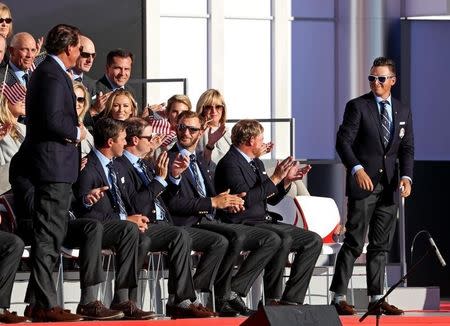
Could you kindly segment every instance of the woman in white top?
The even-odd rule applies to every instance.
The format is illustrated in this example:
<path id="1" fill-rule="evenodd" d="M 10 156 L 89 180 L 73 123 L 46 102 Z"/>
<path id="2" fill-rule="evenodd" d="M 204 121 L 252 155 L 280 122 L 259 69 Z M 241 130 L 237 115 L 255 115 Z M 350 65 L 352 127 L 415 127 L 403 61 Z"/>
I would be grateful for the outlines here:
<path id="1" fill-rule="evenodd" d="M 196 112 L 204 117 L 206 121 L 205 131 L 198 144 L 198 151 L 203 153 L 205 160 L 209 163 L 211 171 L 214 171 L 217 163 L 227 152 L 232 144 L 231 139 L 231 135 L 225 126 L 226 120 L 226 105 L 222 95 L 217 89 L 209 89 L 200 96 L 198 102 L 197 100 Z"/>
<path id="2" fill-rule="evenodd" d="M 17 152 L 25 137 L 26 129 L 25 125 L 18 122 L 18 118 L 23 115 L 25 115 L 25 105 L 24 100 L 12 103 L 1 93 L 0 108 L 0 165 L 4 165 L 10 162 L 13 155 Z"/>
<path id="3" fill-rule="evenodd" d="M 78 122 L 82 122 L 86 113 L 90 107 L 90 96 L 88 91 L 84 85 L 80 82 L 74 81 L 73 83 L 74 91 L 76 98 L 76 109 L 78 117 Z M 81 153 L 82 157 L 86 156 L 90 152 L 94 146 L 94 140 L 92 134 L 88 131 L 85 139 L 81 141 Z"/>

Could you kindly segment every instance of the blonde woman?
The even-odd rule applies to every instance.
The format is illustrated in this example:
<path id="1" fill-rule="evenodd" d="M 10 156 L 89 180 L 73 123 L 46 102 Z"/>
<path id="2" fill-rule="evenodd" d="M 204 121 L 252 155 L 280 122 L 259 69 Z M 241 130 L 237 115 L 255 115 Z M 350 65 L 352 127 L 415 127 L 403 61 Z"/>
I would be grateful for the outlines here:
<path id="1" fill-rule="evenodd" d="M 217 89 L 209 89 L 200 96 L 198 102 L 197 100 L 196 112 L 205 118 L 206 124 L 204 133 L 198 144 L 197 151 L 203 151 L 204 157 L 207 162 L 210 162 L 210 168 L 213 172 L 217 163 L 228 151 L 232 143 L 230 134 L 225 127 L 227 108 L 223 96 Z"/>
<path id="2" fill-rule="evenodd" d="M 78 121 L 81 122 L 83 121 L 84 117 L 90 106 L 90 96 L 88 91 L 84 85 L 80 82 L 73 82 L 74 92 L 76 96 L 76 109 L 78 117 Z M 94 142 L 92 134 L 87 130 L 87 135 L 85 139 L 81 143 L 81 151 L 82 157 L 86 156 L 91 150 L 94 146 Z"/>
<path id="3" fill-rule="evenodd" d="M 18 122 L 18 117 L 25 114 L 25 105 L 23 101 L 20 101 L 14 104 L 9 102 L 7 98 L 0 94 L 0 165 L 4 165 L 10 162 L 13 155 L 17 152 L 25 137 L 26 131 L 26 126 Z"/>
<path id="4" fill-rule="evenodd" d="M 129 118 L 137 115 L 137 103 L 133 96 L 129 91 L 123 89 L 119 89 L 111 93 L 105 105 L 105 109 L 100 115 L 99 113 L 99 118 L 104 117 L 109 117 L 114 119 L 123 121 Z"/>
<path id="5" fill-rule="evenodd" d="M 13 22 L 11 12 L 9 8 L 6 4 L 0 2 L 0 35 L 2 35 L 6 39 L 12 35 L 13 33 Z"/>

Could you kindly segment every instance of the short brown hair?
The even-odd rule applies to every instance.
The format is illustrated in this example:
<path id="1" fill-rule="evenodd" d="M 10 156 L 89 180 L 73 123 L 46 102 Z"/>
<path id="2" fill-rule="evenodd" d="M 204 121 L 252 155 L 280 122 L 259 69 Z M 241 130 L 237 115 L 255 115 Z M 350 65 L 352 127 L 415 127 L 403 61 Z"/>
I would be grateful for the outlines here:
<path id="1" fill-rule="evenodd" d="M 130 117 L 130 118 L 124 121 L 126 128 L 126 140 L 128 144 L 131 144 L 131 141 L 133 137 L 137 137 L 141 136 L 145 128 L 150 125 L 149 122 L 142 118 L 138 117 Z"/>
<path id="2" fill-rule="evenodd" d="M 384 57 L 378 57 L 374 59 L 372 68 L 373 67 L 386 66 L 390 69 L 389 70 L 394 74 L 392 75 L 396 75 L 396 67 L 395 63 L 392 59 Z"/>
<path id="3" fill-rule="evenodd" d="M 200 122 L 201 128 L 204 129 L 204 125 L 205 121 L 204 117 L 200 116 L 200 115 L 193 111 L 184 111 L 178 115 L 177 119 L 177 123 L 178 123 L 183 119 L 198 118 Z"/>
<path id="4" fill-rule="evenodd" d="M 60 24 L 53 27 L 48 33 L 45 39 L 45 48 L 49 54 L 57 55 L 63 52 L 69 46 L 77 46 L 79 42 L 80 31 L 77 27 L 65 24 Z"/>
<path id="5" fill-rule="evenodd" d="M 247 143 L 251 138 L 259 135 L 264 132 L 263 126 L 256 120 L 244 119 L 246 120 L 241 120 L 236 123 L 233 127 L 231 132 L 231 136 L 232 144 L 236 146 Z"/>

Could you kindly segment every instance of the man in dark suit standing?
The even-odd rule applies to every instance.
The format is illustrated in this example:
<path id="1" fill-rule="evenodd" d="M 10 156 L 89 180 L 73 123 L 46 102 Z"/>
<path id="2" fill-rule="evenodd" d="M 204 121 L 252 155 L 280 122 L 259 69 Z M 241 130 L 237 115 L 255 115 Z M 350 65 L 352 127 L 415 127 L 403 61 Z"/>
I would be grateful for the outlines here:
<path id="1" fill-rule="evenodd" d="M 346 301 L 345 296 L 355 260 L 362 252 L 367 231 L 369 227 L 369 244 L 367 250 L 367 287 L 370 298 L 369 309 L 383 295 L 386 255 L 390 249 L 395 228 L 399 188 L 403 197 L 410 196 L 412 179 L 414 154 L 412 118 L 410 109 L 391 96 L 391 88 L 396 84 L 396 71 L 395 64 L 391 59 L 380 57 L 375 60 L 368 76 L 371 92 L 349 101 L 346 106 L 343 122 L 337 133 L 336 149 L 347 171 L 346 193 L 348 197 L 348 211 L 344 243 L 338 255 L 333 279 L 330 289 L 334 294 L 333 302 L 339 314 L 346 315 L 357 313 Z M 381 305 L 381 312 L 390 315 L 398 315 L 404 313 L 400 309 L 385 302 Z M 396 159 L 399 159 L 400 181 L 397 172 Z"/>
<path id="2" fill-rule="evenodd" d="M 302 304 L 318 257 L 322 247 L 322 239 L 316 233 L 290 225 L 278 222 L 274 215 L 267 211 L 267 204 L 276 205 L 286 194 L 289 190 L 292 182 L 303 178 L 303 175 L 309 171 L 310 165 L 301 169 L 291 156 L 277 164 L 272 176 L 269 177 L 265 171 L 264 164 L 259 158 L 266 150 L 267 145 L 262 142 L 264 138 L 262 125 L 257 120 L 241 120 L 233 127 L 231 137 L 233 145 L 227 153 L 218 163 L 215 173 L 215 183 L 216 191 L 220 192 L 229 189 L 233 193 L 246 193 L 245 200 L 245 210 L 232 214 L 225 211 L 220 212 L 221 219 L 230 223 L 251 224 L 256 229 L 270 230 L 278 235 L 282 241 L 278 250 L 265 268 L 264 279 L 265 296 L 268 304 L 296 305 Z M 290 252 L 296 252 L 292 265 L 289 279 L 286 284 L 285 289 L 282 293 L 282 280 L 287 259 Z"/>
<path id="3" fill-rule="evenodd" d="M 231 211 L 230 216 L 236 215 L 245 207 L 232 202 L 236 199 L 245 195 L 244 191 L 235 191 L 234 189 L 224 188 L 216 195 L 212 179 L 202 155 L 196 155 L 195 151 L 198 143 L 203 134 L 204 119 L 196 113 L 191 111 L 186 111 L 179 114 L 177 128 L 177 142 L 168 153 L 173 159 L 179 155 L 190 158 L 189 168 L 184 171 L 180 183 L 180 190 L 168 200 L 168 205 L 176 225 L 192 226 L 221 234 L 229 240 L 229 247 L 219 270 L 218 277 L 215 283 L 216 302 L 219 313 L 230 314 L 235 311 L 244 316 L 248 316 L 255 312 L 247 307 L 241 297 L 246 296 L 253 283 L 280 247 L 281 240 L 277 234 L 268 230 L 257 229 L 247 225 L 223 223 L 219 220 L 219 216 L 223 216 L 226 211 Z M 241 251 L 250 251 L 250 253 L 241 265 L 237 273 L 232 278 L 232 273 Z M 232 177 L 228 174 L 223 176 L 225 178 Z"/>
<path id="4" fill-rule="evenodd" d="M 72 185 L 77 179 L 80 167 L 80 152 L 77 144 L 86 137 L 85 127 L 78 125 L 72 81 L 66 71 L 74 66 L 80 52 L 79 29 L 69 25 L 61 24 L 52 28 L 47 35 L 45 46 L 49 55 L 34 72 L 28 84 L 26 99 L 27 135 L 20 149 L 28 159 L 33 182 L 36 188 L 35 200 L 34 237 L 32 244 L 32 268 L 29 285 L 35 292 L 36 300 L 36 307 L 33 311 L 32 319 L 40 321 L 68 321 L 79 320 L 80 316 L 65 311 L 57 306 L 55 285 L 52 280 L 52 273 L 59 256 L 59 251 L 67 231 L 68 215 L 72 193 Z"/>

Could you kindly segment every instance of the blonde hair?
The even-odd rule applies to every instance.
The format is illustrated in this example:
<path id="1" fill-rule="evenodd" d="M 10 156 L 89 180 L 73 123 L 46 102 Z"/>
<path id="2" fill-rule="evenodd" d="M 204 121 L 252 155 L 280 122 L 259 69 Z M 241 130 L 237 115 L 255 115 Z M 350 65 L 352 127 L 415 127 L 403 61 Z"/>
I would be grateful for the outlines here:
<path id="1" fill-rule="evenodd" d="M 12 19 L 11 11 L 10 11 L 9 7 L 5 4 L 1 2 L 0 3 L 0 16 L 2 16 L 6 13 L 7 16 Z M 9 31 L 5 38 L 6 38 L 10 37 L 13 33 L 13 20 L 9 25 Z"/>
<path id="2" fill-rule="evenodd" d="M 102 117 L 107 117 L 112 118 L 112 110 L 114 101 L 116 97 L 120 96 L 124 96 L 128 97 L 132 105 L 132 109 L 130 117 L 138 116 L 137 115 L 137 103 L 132 94 L 128 91 L 124 89 L 117 89 L 110 95 L 105 105 L 105 109 L 103 113 Z"/>
<path id="3" fill-rule="evenodd" d="M 227 112 L 225 103 L 224 98 L 220 92 L 218 90 L 214 89 L 209 89 L 202 93 L 197 102 L 196 108 L 196 112 L 200 115 L 206 117 L 206 112 L 204 109 L 205 106 L 211 105 L 215 102 L 220 102 L 223 106 L 222 115 L 220 119 L 220 124 L 224 124 L 226 121 L 226 112 Z"/>
<path id="4" fill-rule="evenodd" d="M 0 103 L 0 124 L 5 125 L 5 124 L 9 125 L 13 126 L 12 127 L 9 132 L 10 136 L 15 140 L 19 140 L 22 136 L 19 131 L 17 119 L 15 119 L 9 108 L 9 103 L 6 97 L 2 94 L 1 96 Z"/>
<path id="5" fill-rule="evenodd" d="M 74 80 L 73 85 L 74 90 L 79 89 L 83 91 L 85 100 L 83 109 L 79 115 L 78 114 L 78 119 L 79 121 L 83 121 L 84 117 L 90 106 L 90 95 L 87 89 L 81 82 L 75 81 Z"/>
<path id="6" fill-rule="evenodd" d="M 168 99 L 166 109 L 166 114 L 169 114 L 172 106 L 175 103 L 181 103 L 185 104 L 188 108 L 189 111 L 192 110 L 192 105 L 190 100 L 188 96 L 181 94 L 176 94 L 178 95 L 174 95 Z"/>

